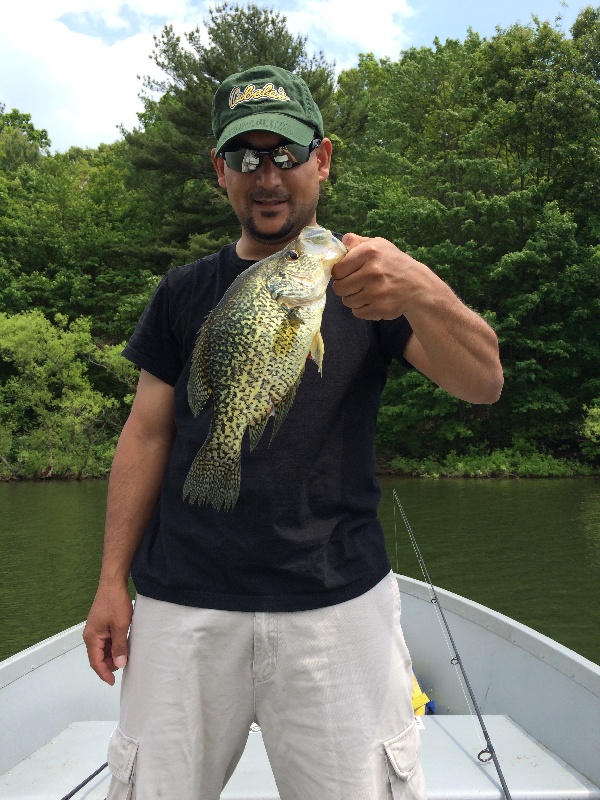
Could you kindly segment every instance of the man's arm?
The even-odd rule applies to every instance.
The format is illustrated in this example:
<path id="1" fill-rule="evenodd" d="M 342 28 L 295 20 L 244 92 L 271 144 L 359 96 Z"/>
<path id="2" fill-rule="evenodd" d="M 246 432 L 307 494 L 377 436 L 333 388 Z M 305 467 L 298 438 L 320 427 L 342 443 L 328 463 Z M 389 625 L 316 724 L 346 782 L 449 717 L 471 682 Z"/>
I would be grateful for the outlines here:
<path id="1" fill-rule="evenodd" d="M 157 503 L 163 475 L 174 437 L 173 388 L 142 369 L 130 415 L 119 438 L 109 480 L 102 566 L 98 589 L 83 634 L 91 666 L 100 678 L 111 685 L 116 681 L 112 672 L 125 665 L 127 658 L 127 635 L 132 615 L 132 606 L 127 587 L 132 559 Z"/>
<path id="2" fill-rule="evenodd" d="M 413 334 L 405 347 L 404 358 L 438 385 L 457 397 L 473 403 L 493 403 L 499 398 L 503 384 L 503 374 L 499 358 L 497 337 L 488 324 L 477 314 L 465 306 L 445 283 L 427 267 L 401 251 L 385 239 L 369 239 L 349 233 L 342 238 L 350 252 L 333 267 L 334 290 L 358 318 L 376 320 L 397 318 L 403 314 L 413 327 Z"/>

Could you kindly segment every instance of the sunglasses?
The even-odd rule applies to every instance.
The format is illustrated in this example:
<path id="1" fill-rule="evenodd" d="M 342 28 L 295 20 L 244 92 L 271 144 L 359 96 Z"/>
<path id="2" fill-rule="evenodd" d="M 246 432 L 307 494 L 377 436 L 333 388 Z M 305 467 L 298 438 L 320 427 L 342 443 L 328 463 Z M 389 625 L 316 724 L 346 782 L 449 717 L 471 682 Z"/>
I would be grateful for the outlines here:
<path id="1" fill-rule="evenodd" d="M 305 146 L 290 142 L 278 146 L 268 150 L 259 150 L 242 147 L 238 149 L 222 151 L 219 155 L 223 157 L 228 167 L 239 172 L 254 172 L 260 165 L 267 154 L 275 166 L 281 169 L 290 169 L 303 164 L 307 162 L 312 151 L 320 146 L 322 139 L 314 139 L 309 145 Z"/>

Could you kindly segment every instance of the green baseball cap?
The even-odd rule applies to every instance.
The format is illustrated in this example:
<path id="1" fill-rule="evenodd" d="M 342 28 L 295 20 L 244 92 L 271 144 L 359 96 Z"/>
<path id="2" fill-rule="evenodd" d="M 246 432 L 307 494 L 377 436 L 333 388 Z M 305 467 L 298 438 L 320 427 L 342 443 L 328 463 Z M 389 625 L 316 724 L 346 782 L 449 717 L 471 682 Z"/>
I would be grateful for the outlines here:
<path id="1" fill-rule="evenodd" d="M 323 139 L 323 122 L 321 114 L 304 79 L 282 68 L 269 65 L 256 67 L 231 75 L 218 88 L 212 101 L 212 128 L 217 141 L 216 152 L 220 153 L 231 139 L 252 130 L 263 130 L 276 133 L 297 144 L 308 146 L 316 135 Z"/>

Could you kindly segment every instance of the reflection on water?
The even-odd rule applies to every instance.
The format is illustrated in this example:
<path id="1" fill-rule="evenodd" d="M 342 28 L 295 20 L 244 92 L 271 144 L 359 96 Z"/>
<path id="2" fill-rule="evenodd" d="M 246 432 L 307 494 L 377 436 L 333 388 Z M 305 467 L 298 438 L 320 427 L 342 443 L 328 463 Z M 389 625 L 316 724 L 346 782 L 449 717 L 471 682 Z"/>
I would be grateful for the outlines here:
<path id="1" fill-rule="evenodd" d="M 600 664 L 600 482 L 596 480 L 481 480 L 383 479 L 380 511 L 392 564 L 397 571 L 416 578 L 423 578 L 400 514 L 393 509 L 392 488 L 396 488 L 434 583 L 516 618 Z M 100 567 L 106 483 L 102 481 L 0 484 L 0 660 L 85 618 L 94 594 Z"/>

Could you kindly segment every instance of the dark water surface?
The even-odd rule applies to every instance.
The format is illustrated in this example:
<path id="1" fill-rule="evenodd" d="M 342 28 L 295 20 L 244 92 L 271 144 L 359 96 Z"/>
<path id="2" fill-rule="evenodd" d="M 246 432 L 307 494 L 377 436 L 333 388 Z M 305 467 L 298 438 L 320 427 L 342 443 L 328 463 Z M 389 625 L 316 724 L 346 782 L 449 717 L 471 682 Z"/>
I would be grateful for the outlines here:
<path id="1" fill-rule="evenodd" d="M 380 511 L 392 564 L 396 571 L 423 580 L 423 575 L 400 513 L 394 517 L 393 488 L 397 491 L 433 583 L 499 611 L 547 635 L 595 662 L 600 664 L 600 482 L 595 479 L 531 480 L 417 480 L 382 480 L 383 496 Z"/>
<path id="2" fill-rule="evenodd" d="M 0 483 L 0 660 L 85 619 L 95 592 L 101 560 L 106 481 L 61 482 L 63 481 Z"/>
<path id="3" fill-rule="evenodd" d="M 383 497 L 380 511 L 392 564 L 397 571 L 422 580 L 421 571 L 399 511 L 394 512 L 392 489 L 397 491 L 434 584 L 475 600 L 533 627 L 600 664 L 600 481 L 593 479 L 569 480 L 479 480 L 382 479 Z M 83 482 L 0 483 L 0 660 L 85 619 L 94 594 L 100 565 L 106 481 L 87 481 Z"/>

